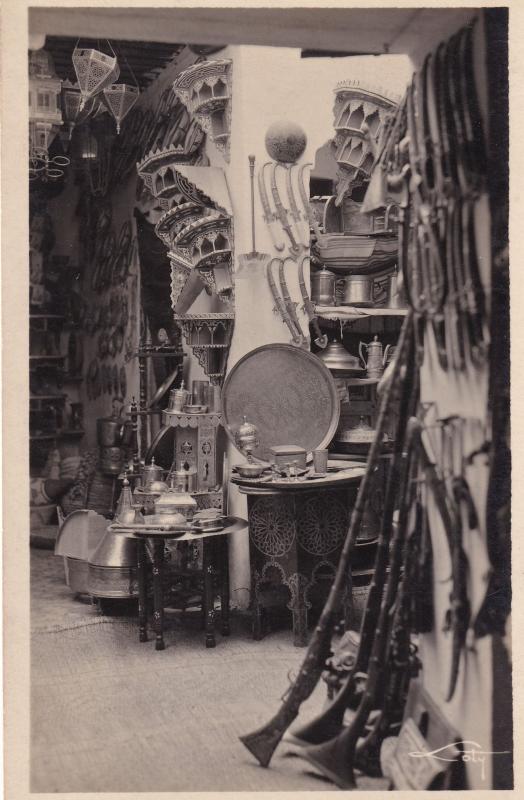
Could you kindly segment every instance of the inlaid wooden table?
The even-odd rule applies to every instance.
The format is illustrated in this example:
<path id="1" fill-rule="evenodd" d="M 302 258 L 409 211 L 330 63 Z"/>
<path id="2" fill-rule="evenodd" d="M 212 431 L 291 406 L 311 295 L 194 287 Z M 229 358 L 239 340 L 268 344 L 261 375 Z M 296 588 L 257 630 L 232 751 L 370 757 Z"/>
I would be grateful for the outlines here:
<path id="1" fill-rule="evenodd" d="M 217 570 L 220 576 L 221 633 L 225 636 L 229 635 L 229 587 L 228 538 L 230 534 L 247 530 L 247 522 L 237 517 L 227 517 L 225 528 L 218 530 L 211 530 L 203 532 L 195 532 L 189 528 L 186 532 L 181 533 L 170 528 L 151 525 L 114 525 L 122 534 L 137 540 L 137 557 L 139 642 L 148 642 L 147 621 L 147 591 L 146 587 L 147 565 L 146 542 L 151 541 L 153 548 L 153 601 L 154 605 L 153 622 L 155 634 L 155 650 L 165 650 L 165 645 L 163 636 L 164 622 L 164 591 L 165 547 L 166 541 L 193 542 L 199 539 L 203 539 L 203 561 L 205 640 L 206 647 L 211 648 L 216 646 L 214 630 L 214 603 L 213 576 Z"/>
<path id="2" fill-rule="evenodd" d="M 358 485 L 365 471 L 362 465 L 356 464 L 321 477 L 301 480 L 268 478 L 246 479 L 234 475 L 231 480 L 239 487 L 240 492 L 247 495 L 250 549 L 253 623 L 253 636 L 257 639 L 262 638 L 262 618 L 265 609 L 282 603 L 282 589 L 287 590 L 287 607 L 292 613 L 295 646 L 305 646 L 307 642 L 307 612 L 312 606 L 314 598 L 319 604 L 324 601 L 336 571 L 340 554 L 349 526 L 350 515 L 356 496 Z M 346 619 L 351 601 L 351 574 L 349 571 L 346 592 Z"/>

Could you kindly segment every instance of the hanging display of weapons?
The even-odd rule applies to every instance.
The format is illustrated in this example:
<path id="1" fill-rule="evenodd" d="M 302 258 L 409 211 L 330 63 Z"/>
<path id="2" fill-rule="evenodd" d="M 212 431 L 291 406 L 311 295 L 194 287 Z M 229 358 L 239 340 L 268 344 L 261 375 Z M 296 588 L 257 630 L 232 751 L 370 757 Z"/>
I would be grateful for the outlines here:
<path id="1" fill-rule="evenodd" d="M 292 334 L 292 343 L 302 347 L 308 346 L 307 336 L 303 333 L 300 320 L 296 310 L 298 304 L 291 299 L 286 276 L 286 262 L 297 263 L 298 284 L 303 302 L 301 309 L 314 327 L 315 343 L 323 349 L 327 343 L 327 338 L 321 333 L 304 277 L 304 263 L 309 257 L 306 252 L 309 248 L 309 224 L 317 225 L 312 215 L 304 182 L 305 169 L 312 164 L 298 165 L 298 160 L 305 150 L 307 140 L 304 131 L 298 126 L 288 121 L 281 121 L 271 125 L 266 133 L 265 141 L 267 152 L 273 160 L 263 164 L 258 174 L 258 185 L 264 220 L 267 226 L 273 247 L 280 254 L 266 265 L 266 274 L 276 310 Z M 274 279 L 272 269 L 275 262 L 279 264 L 279 290 Z M 287 196 L 287 204 L 281 199 L 284 185 Z M 300 208 L 296 197 L 300 198 Z"/>
<path id="2" fill-rule="evenodd" d="M 372 181 L 374 193 L 387 171 L 387 189 L 399 201 L 399 265 L 402 269 L 409 303 L 415 313 L 415 327 L 419 338 L 418 359 L 420 365 L 424 357 L 423 336 L 425 329 L 432 329 L 440 367 L 445 370 L 463 371 L 469 366 L 482 367 L 486 360 L 489 342 L 487 305 L 481 274 L 475 218 L 476 205 L 484 189 L 486 154 L 483 126 L 474 76 L 473 51 L 473 25 L 465 27 L 427 56 L 420 71 L 415 74 L 404 102 L 400 105 L 377 163 Z M 366 207 L 376 205 L 370 197 Z"/>

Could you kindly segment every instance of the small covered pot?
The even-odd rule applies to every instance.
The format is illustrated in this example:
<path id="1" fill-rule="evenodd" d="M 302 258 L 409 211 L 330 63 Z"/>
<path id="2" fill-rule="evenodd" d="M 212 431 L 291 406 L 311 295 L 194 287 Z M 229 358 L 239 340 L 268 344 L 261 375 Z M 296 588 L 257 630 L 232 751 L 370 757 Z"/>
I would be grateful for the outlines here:
<path id="1" fill-rule="evenodd" d="M 141 469 L 142 487 L 146 490 L 151 490 L 151 484 L 155 482 L 162 482 L 164 471 L 160 466 L 155 463 L 155 460 L 153 456 L 149 465 L 145 464 Z"/>
<path id="2" fill-rule="evenodd" d="M 197 504 L 190 494 L 185 492 L 178 492 L 170 489 L 161 495 L 155 503 L 154 508 L 156 518 L 161 517 L 164 524 L 182 525 L 186 524 L 188 520 L 192 519 L 193 515 L 197 508 Z"/>

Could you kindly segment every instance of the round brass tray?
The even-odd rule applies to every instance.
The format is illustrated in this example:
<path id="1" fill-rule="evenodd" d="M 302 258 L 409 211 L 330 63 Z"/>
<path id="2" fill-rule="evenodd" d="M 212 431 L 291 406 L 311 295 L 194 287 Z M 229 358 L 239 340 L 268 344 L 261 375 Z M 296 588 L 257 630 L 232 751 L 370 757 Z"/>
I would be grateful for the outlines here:
<path id="1" fill-rule="evenodd" d="M 308 453 L 315 449 L 327 447 L 336 432 L 340 411 L 340 406 L 335 381 L 328 369 L 317 356 L 288 344 L 277 343 L 262 346 L 248 353 L 236 363 L 227 376 L 222 390 L 222 421 L 228 436 L 235 444 L 235 434 L 245 417 L 257 427 L 260 444 L 254 452 L 255 456 L 263 460 L 270 460 L 270 446 L 292 444 L 302 446 Z"/>

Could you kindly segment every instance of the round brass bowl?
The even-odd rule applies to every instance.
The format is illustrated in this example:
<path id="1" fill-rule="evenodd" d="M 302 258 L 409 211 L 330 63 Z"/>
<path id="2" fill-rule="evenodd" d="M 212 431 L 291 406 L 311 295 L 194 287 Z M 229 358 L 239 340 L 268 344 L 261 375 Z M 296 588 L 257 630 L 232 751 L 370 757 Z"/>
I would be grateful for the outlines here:
<path id="1" fill-rule="evenodd" d="M 234 470 L 242 477 L 247 478 L 256 478 L 261 476 L 266 469 L 268 469 L 269 465 L 264 463 L 249 463 L 245 462 L 247 463 L 239 464 L 234 466 Z"/>

